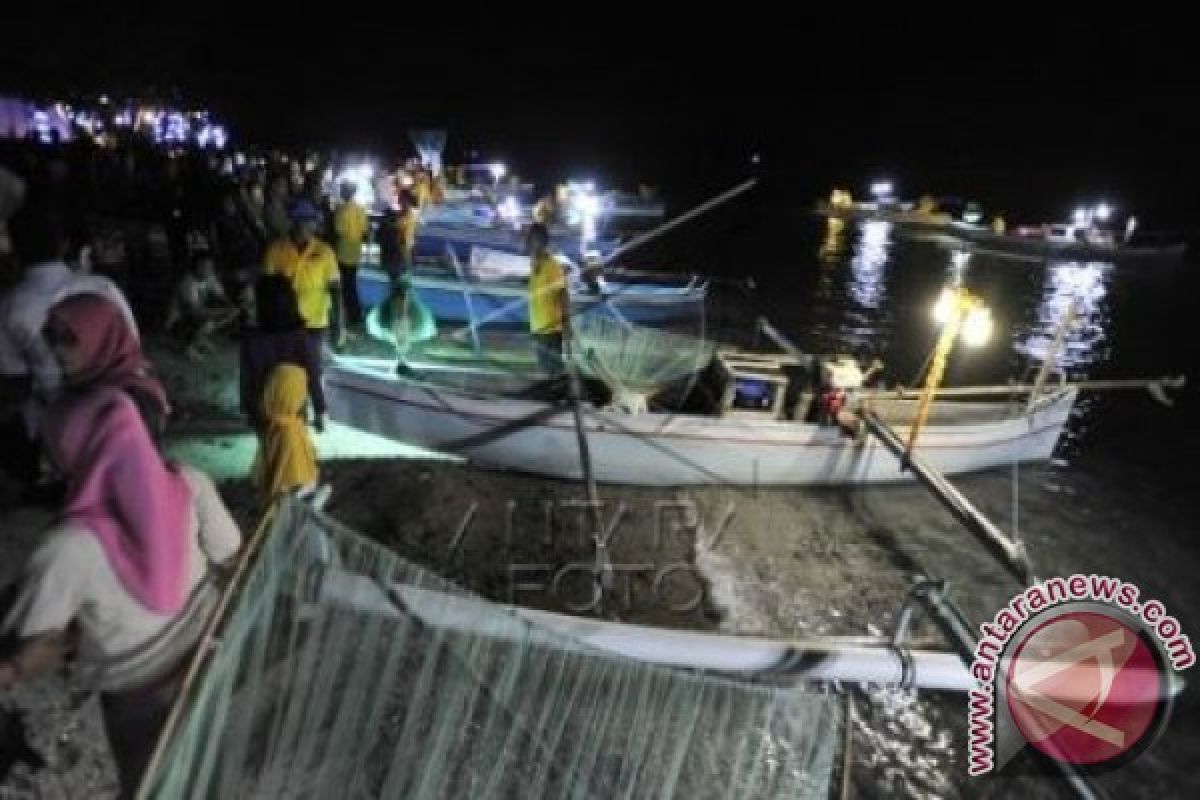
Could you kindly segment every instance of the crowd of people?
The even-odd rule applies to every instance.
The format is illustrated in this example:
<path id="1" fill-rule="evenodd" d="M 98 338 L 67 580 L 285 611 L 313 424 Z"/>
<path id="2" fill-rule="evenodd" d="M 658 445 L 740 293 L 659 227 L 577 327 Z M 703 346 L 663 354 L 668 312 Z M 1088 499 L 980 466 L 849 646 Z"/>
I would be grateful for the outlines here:
<path id="1" fill-rule="evenodd" d="M 236 330 L 241 342 L 241 406 L 260 443 L 253 477 L 264 506 L 287 493 L 313 493 L 317 487 L 317 460 L 309 426 L 324 427 L 324 402 L 320 389 L 321 346 L 343 342 L 340 288 L 366 233 L 366 212 L 329 214 L 321 196 L 289 169 L 229 176 L 204 157 L 27 147 L 0 153 L 0 470 L 6 501 L 49 506 L 55 517 L 0 609 L 0 690 L 61 667 L 68 658 L 85 684 L 98 691 L 124 797 L 133 794 L 218 592 L 219 568 L 236 555 L 242 538 L 209 477 L 166 456 L 162 443 L 173 411 L 171 400 L 143 346 L 147 332 L 175 339 L 188 358 L 204 358 L 219 333 Z M 338 236 L 336 251 L 317 236 L 318 229 Z"/>
<path id="2" fill-rule="evenodd" d="M 253 479 L 264 507 L 286 494 L 320 498 L 318 465 L 311 429 L 324 430 L 326 408 L 320 377 L 324 348 L 338 350 L 364 329 L 395 347 L 402 375 L 409 345 L 433 337 L 437 323 L 410 285 L 418 212 L 441 186 L 419 168 L 408 185 L 399 186 L 376 236 L 393 293 L 365 318 L 356 294 L 356 272 L 373 225 L 368 211 L 355 201 L 355 186 L 323 187 L 320 161 L 280 156 L 233 171 L 222 157 L 131 149 L 43 148 L 27 144 L 0 150 L 0 453 L 0 488 L 18 502 L 52 507 L 55 519 L 0 608 L 0 690 L 62 666 L 66 657 L 99 693 L 124 797 L 134 793 L 218 591 L 219 568 L 237 554 L 241 539 L 237 527 L 209 477 L 166 456 L 163 445 L 174 408 L 144 346 L 144 334 L 171 338 L 188 359 L 205 359 L 222 333 L 235 333 L 240 347 L 239 407 L 259 441 Z M 530 321 L 543 370 L 559 374 L 567 303 L 564 268 L 550 253 L 544 224 L 530 229 Z"/>

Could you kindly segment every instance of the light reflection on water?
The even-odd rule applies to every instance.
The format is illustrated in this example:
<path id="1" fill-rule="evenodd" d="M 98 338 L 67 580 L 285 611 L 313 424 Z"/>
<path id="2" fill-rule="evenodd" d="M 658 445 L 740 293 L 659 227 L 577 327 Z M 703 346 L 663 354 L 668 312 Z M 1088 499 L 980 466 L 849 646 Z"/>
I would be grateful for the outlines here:
<path id="1" fill-rule="evenodd" d="M 1001 382 L 1022 376 L 1008 373 L 1014 362 L 1029 366 L 1040 366 L 1072 305 L 1075 313 L 1060 349 L 1052 358 L 1053 366 L 1079 378 L 1087 373 L 1087 368 L 1105 362 L 1111 350 L 1110 286 L 1116 269 L 1112 263 L 1058 261 L 1036 264 L 917 244 L 898 237 L 891 222 L 867 219 L 854 226 L 830 219 L 818 248 L 815 282 L 800 316 L 799 337 L 822 352 L 852 352 L 864 346 L 891 351 L 901 381 L 923 362 L 932 338 L 925 314 L 944 285 L 983 291 L 997 321 L 990 354 L 997 367 L 986 377 L 987 382 Z M 1002 342 L 1009 342 L 1006 357 Z"/>
<path id="2" fill-rule="evenodd" d="M 928 311 L 942 286 L 962 286 L 981 293 L 995 306 L 997 325 L 988 355 L 990 373 L 972 373 L 968 382 L 1001 382 L 1020 377 L 1023 369 L 1037 365 L 1048 352 L 1069 307 L 1074 306 L 1074 320 L 1052 362 L 1077 379 L 1109 364 L 1113 343 L 1112 283 L 1117 272 L 1113 264 L 1097 262 L 1015 262 L 907 241 L 887 222 L 865 221 L 859 224 L 828 225 L 809 256 L 810 282 L 802 304 L 793 297 L 777 296 L 792 313 L 780 313 L 804 345 L 818 352 L 849 352 L 866 343 L 889 355 L 891 380 L 907 381 L 924 360 L 934 335 Z M 987 789 L 966 779 L 963 757 L 965 706 L 961 696 L 903 690 L 870 690 L 858 696 L 855 724 L 852 781 L 858 797 L 890 796 L 916 798 L 971 797 L 983 790 L 995 796 L 1010 796 L 993 786 Z M 976 479 L 970 493 L 976 500 L 1008 511 L 1012 478 L 1007 474 Z M 946 575 L 967 574 L 982 554 L 947 540 L 942 551 Z M 1051 487 L 1065 475 L 1044 482 L 1022 477 L 1024 492 L 1042 506 L 1053 502 Z M 916 527 L 941 524 L 940 511 L 932 504 L 927 512 L 920 503 L 904 507 Z M 1037 781 L 1011 796 L 1045 797 L 1066 796 L 1055 781 Z M 1048 534 L 1072 529 L 1048 510 L 1031 526 Z M 1070 426 L 1075 434 L 1084 429 L 1090 401 L 1085 398 Z M 796 619 L 798 629 L 811 620 Z"/>
<path id="3" fill-rule="evenodd" d="M 1013 332 L 1013 351 L 1040 362 L 1049 355 L 1056 335 L 1063 324 L 1068 324 L 1063 344 L 1053 356 L 1054 366 L 1070 372 L 1105 359 L 1110 315 L 1107 301 L 1109 285 L 1115 266 L 1106 262 L 1078 262 L 1058 261 L 1045 264 L 1045 280 L 1041 298 L 1026 317 L 1026 322 Z M 1066 322 L 1069 313 L 1073 318 Z"/>
<path id="4" fill-rule="evenodd" d="M 857 305 L 865 309 L 878 309 L 885 298 L 884 272 L 888 259 L 888 250 L 890 242 L 891 226 L 889 222 L 877 220 L 869 220 L 862 223 L 851 262 L 852 272 L 852 281 L 848 289 L 851 297 Z"/>
<path id="5" fill-rule="evenodd" d="M 947 383 L 1001 383 L 1020 378 L 1046 354 L 1072 302 L 1077 316 L 1053 362 L 1073 379 L 1146 377 L 1198 370 L 1197 353 L 1189 323 L 1200 274 L 1193 265 L 1012 261 L 981 253 L 961 254 L 877 224 L 814 224 L 794 209 L 765 219 L 730 246 L 727 263 L 755 276 L 761 290 L 743 301 L 753 315 L 764 314 L 809 353 L 853 352 L 863 345 L 884 358 L 888 381 L 912 384 L 937 335 L 928 311 L 942 288 L 958 284 L 986 298 L 997 325 L 990 346 L 974 351 L 956 350 Z M 1200 600 L 1193 574 L 1197 562 L 1195 454 L 1200 446 L 1193 423 L 1196 392 L 1189 386 L 1173 409 L 1162 409 L 1139 393 L 1082 394 L 1054 462 L 955 478 L 954 483 L 1002 528 L 1016 520 L 1043 574 L 1066 575 L 1078 570 L 1120 575 L 1171 599 L 1190 628 L 1200 627 Z M 760 585 L 766 573 L 776 585 L 762 590 L 781 635 L 798 631 L 861 634 L 868 627 L 847 597 L 870 598 L 868 620 L 885 632 L 903 596 L 907 557 L 917 553 L 937 576 L 956 582 L 959 600 L 976 623 L 995 613 L 1016 588 L 1003 578 L 992 578 L 987 557 L 922 491 L 912 487 L 845 491 L 796 490 L 788 524 L 795 532 L 835 530 L 846 540 L 878 530 L 892 538 L 897 558 L 854 572 L 869 559 L 848 548 L 828 564 L 813 565 L 814 553 L 804 551 L 795 566 L 747 567 L 746 581 Z M 1055 779 L 986 783 L 967 779 L 964 757 L 966 702 L 957 694 L 919 693 L 859 696 L 852 778 L 856 797 L 1071 797 Z M 1150 786 L 1169 788 L 1163 796 L 1200 796 L 1180 789 L 1194 779 L 1186 768 L 1187 755 L 1200 746 L 1200 729 L 1181 714 L 1152 752 L 1112 777 L 1105 789 L 1111 796 L 1131 796 Z M 845 592 L 799 602 L 828 575 Z"/>

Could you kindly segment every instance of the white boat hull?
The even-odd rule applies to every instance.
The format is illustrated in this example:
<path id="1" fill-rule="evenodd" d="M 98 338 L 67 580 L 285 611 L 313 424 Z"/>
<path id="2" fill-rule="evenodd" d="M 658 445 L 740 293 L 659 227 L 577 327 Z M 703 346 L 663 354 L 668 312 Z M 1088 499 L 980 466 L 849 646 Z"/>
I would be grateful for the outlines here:
<path id="1" fill-rule="evenodd" d="M 626 414 L 595 409 L 584 415 L 594 475 L 599 482 L 654 486 L 705 485 L 832 485 L 911 481 L 894 456 L 874 440 L 855 442 L 835 428 L 806 423 L 737 417 L 722 418 L 663 413 Z M 350 426 L 429 449 L 462 455 L 476 465 L 569 479 L 582 477 L 573 418 L 569 409 L 555 409 L 536 401 L 489 396 L 396 378 L 379 369 L 333 363 L 325 372 L 326 392 L 331 417 Z M 1075 390 L 1065 390 L 1042 403 L 1034 413 L 995 421 L 949 426 L 927 425 L 917 447 L 927 461 L 944 474 L 964 473 L 1020 462 L 1049 459 L 1074 403 Z"/>

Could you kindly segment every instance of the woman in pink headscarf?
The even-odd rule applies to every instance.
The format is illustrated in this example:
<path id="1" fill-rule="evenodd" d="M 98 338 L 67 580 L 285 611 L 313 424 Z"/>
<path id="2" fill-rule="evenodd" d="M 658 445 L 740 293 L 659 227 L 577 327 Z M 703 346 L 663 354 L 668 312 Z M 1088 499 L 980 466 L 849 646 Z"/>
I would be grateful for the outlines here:
<path id="1" fill-rule="evenodd" d="M 113 387 L 126 392 L 134 401 L 156 441 L 162 435 L 170 408 L 163 386 L 154 373 L 152 365 L 142 352 L 139 340 L 120 308 L 103 296 L 96 294 L 78 294 L 67 297 L 49 310 L 43 333 L 62 370 L 62 392 L 68 399 L 101 387 Z"/>
<path id="2" fill-rule="evenodd" d="M 73 644 L 80 678 L 100 690 L 106 726 L 117 763 L 122 793 L 132 796 L 178 689 L 187 661 L 219 596 L 208 567 L 230 559 L 241 544 L 238 530 L 207 475 L 163 462 L 129 393 L 112 387 L 101 387 L 81 396 L 65 398 L 45 416 L 43 435 L 48 453 L 67 481 L 66 502 L 60 517 L 26 565 L 16 602 L 2 625 L 5 633 L 18 639 L 15 651 L 0 662 L 0 688 L 57 666 L 65 652 L 69 628 L 79 633 Z"/>

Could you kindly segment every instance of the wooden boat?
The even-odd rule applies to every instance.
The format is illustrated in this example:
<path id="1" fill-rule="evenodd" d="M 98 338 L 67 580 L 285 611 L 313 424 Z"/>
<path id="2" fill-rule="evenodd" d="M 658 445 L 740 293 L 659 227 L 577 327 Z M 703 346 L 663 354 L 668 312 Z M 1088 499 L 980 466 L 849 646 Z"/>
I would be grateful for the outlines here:
<path id="1" fill-rule="evenodd" d="M 528 279 L 510 279 L 482 281 L 460 278 L 449 271 L 418 268 L 411 277 L 411 284 L 439 321 L 476 324 L 480 328 L 504 328 L 528 330 Z M 696 277 L 672 284 L 651 282 L 634 276 L 625 279 L 615 276 L 596 286 L 597 290 L 581 281 L 571 281 L 570 294 L 573 315 L 598 313 L 639 324 L 659 325 L 695 319 L 703 314 L 707 293 L 707 283 Z M 357 281 L 361 301 L 365 307 L 372 307 L 383 300 L 390 290 L 390 280 L 382 270 L 363 266 L 358 270 Z"/>
<path id="2" fill-rule="evenodd" d="M 714 484 L 739 485 L 831 485 L 900 482 L 911 479 L 896 457 L 875 440 L 851 438 L 837 427 L 807 420 L 814 393 L 796 388 L 815 367 L 812 358 L 722 352 L 709 364 L 718 386 L 712 408 L 688 413 L 656 410 L 630 414 L 604 406 L 602 401 L 585 404 L 584 423 L 595 477 L 599 482 L 655 486 Z M 324 371 L 330 416 L 344 424 L 397 440 L 464 456 L 478 465 L 568 479 L 582 477 L 574 422 L 570 409 L 530 396 L 539 376 L 488 366 L 436 363 L 414 365 L 410 376 L 398 377 L 393 361 L 339 358 Z M 946 475 L 1023 462 L 1049 460 L 1075 401 L 1076 389 L 1064 387 L 1041 394 L 1032 404 L 957 399 L 936 401 L 917 446 L 924 459 Z M 903 437 L 915 411 L 916 399 L 876 397 L 871 407 Z"/>

